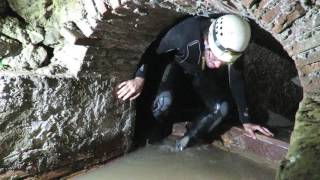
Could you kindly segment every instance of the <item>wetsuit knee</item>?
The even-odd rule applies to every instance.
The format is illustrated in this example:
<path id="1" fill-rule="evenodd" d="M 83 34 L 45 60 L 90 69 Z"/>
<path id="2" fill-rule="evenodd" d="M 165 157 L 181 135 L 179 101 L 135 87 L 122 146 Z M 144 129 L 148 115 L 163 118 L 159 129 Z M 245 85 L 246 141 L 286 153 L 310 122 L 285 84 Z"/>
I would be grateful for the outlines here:
<path id="1" fill-rule="evenodd" d="M 214 102 L 211 107 L 210 112 L 200 119 L 193 123 L 193 124 L 190 129 L 185 135 L 185 136 L 176 142 L 176 149 L 181 151 L 182 150 L 186 147 L 188 146 L 189 142 L 190 141 L 195 138 L 200 134 L 205 133 L 207 133 L 213 130 L 222 120 L 228 113 L 228 103 L 225 101 L 217 101 L 219 102 Z"/>
<path id="2" fill-rule="evenodd" d="M 191 127 L 189 132 L 186 134 L 192 138 L 198 136 L 198 134 L 207 133 L 213 130 L 222 120 L 228 113 L 228 103 L 225 101 L 219 101 L 212 104 L 210 112 L 201 117 L 196 121 L 195 121 Z"/>
<path id="3" fill-rule="evenodd" d="M 223 117 L 224 117 L 228 114 L 229 108 L 228 102 L 226 101 L 222 101 L 214 103 L 213 107 L 212 105 L 211 113 L 215 114 L 219 114 Z"/>
<path id="4" fill-rule="evenodd" d="M 164 91 L 160 93 L 159 93 L 156 98 L 153 104 L 152 111 L 155 118 L 157 120 L 161 121 L 162 117 L 167 116 L 169 111 L 169 109 L 172 103 L 173 97 L 171 92 L 169 91 Z"/>

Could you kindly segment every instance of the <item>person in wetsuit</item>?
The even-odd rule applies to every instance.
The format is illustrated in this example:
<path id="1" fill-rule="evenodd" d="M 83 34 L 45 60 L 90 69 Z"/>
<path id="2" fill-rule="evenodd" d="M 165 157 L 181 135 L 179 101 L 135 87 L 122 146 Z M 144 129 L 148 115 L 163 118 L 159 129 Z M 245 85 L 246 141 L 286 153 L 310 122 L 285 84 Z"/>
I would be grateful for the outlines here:
<path id="1" fill-rule="evenodd" d="M 175 90 L 182 78 L 188 81 L 205 106 L 200 117 L 194 122 L 184 136 L 176 142 L 177 149 L 182 150 L 187 147 L 190 141 L 195 138 L 202 132 L 209 132 L 226 117 L 230 109 L 230 97 L 232 97 L 237 107 L 239 118 L 242 123 L 245 130 L 250 137 L 255 138 L 255 131 L 259 131 L 263 134 L 269 136 L 273 135 L 268 129 L 259 125 L 251 123 L 246 100 L 245 95 L 244 81 L 242 75 L 243 60 L 242 55 L 250 42 L 251 31 L 249 23 L 239 16 L 229 14 L 214 18 L 196 16 L 188 18 L 179 23 L 169 30 L 161 40 L 159 45 L 156 50 L 157 54 L 174 53 L 173 61 L 166 66 L 152 109 L 154 117 L 159 124 L 165 123 L 172 108 L 173 101 L 177 93 Z M 146 71 L 149 63 L 145 62 L 138 69 L 133 79 L 120 83 L 118 87 L 117 96 L 124 101 L 128 99 L 133 100 L 137 98 L 140 94 L 144 84 Z M 221 69 L 226 69 L 226 74 L 221 73 Z"/>

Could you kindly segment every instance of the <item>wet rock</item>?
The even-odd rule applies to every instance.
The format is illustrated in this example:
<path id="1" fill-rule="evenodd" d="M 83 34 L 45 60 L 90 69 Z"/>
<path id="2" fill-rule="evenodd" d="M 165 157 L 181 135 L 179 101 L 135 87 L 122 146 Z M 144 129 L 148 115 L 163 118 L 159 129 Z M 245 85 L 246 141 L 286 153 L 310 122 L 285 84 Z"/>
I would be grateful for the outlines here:
<path id="1" fill-rule="evenodd" d="M 44 32 L 43 28 L 38 27 L 29 25 L 29 26 L 26 27 L 26 32 L 28 33 L 30 40 L 32 44 L 37 44 L 42 42 L 43 40 L 44 42 L 44 36 L 45 32 Z"/>
<path id="2" fill-rule="evenodd" d="M 58 27 L 46 27 L 45 32 L 45 34 L 43 44 L 49 46 L 55 46 L 60 44 L 61 38 L 60 33 L 59 35 Z"/>
<path id="3" fill-rule="evenodd" d="M 8 0 L 8 3 L 12 10 L 18 14 L 20 16 L 27 22 L 31 24 L 38 24 L 43 26 L 45 25 L 47 20 L 50 16 L 51 11 L 49 7 L 52 5 L 52 0 L 39 0 L 35 1 L 29 0 Z"/>
<path id="4" fill-rule="evenodd" d="M 16 55 L 20 53 L 22 49 L 22 44 L 17 41 L 13 39 L 9 38 L 6 36 L 0 35 L 0 58 L 1 60 L 6 57 Z"/>
<path id="5" fill-rule="evenodd" d="M 30 44 L 26 46 L 25 46 L 19 55 L 15 56 L 11 56 L 3 59 L 2 62 L 5 66 L 6 65 L 15 70 L 27 70 L 36 69 L 40 67 L 47 58 L 47 52 L 43 47 L 39 46 L 35 46 L 31 44 Z"/>
<path id="6" fill-rule="evenodd" d="M 0 33 L 1 33 L 13 39 L 15 39 L 24 44 L 28 44 L 30 41 L 28 34 L 24 28 L 26 26 L 16 18 L 8 16 L 5 17 L 0 17 Z"/>
<path id="7" fill-rule="evenodd" d="M 38 171 L 41 171 L 67 164 L 75 162 L 85 155 L 97 151 L 107 151 L 103 148 L 113 149 L 116 154 L 126 151 L 130 147 L 132 132 L 132 111 L 128 104 L 120 104 L 112 96 L 112 89 L 116 82 L 114 78 L 104 78 L 93 76 L 80 77 L 81 79 L 60 77 L 46 77 L 34 75 L 19 75 L 15 73 L 7 74 L 1 74 L 0 103 L 0 141 L 1 145 L 0 154 L 0 163 L 3 168 L 12 168 L 19 169 L 32 166 Z M 111 141 L 119 136 L 117 142 L 110 146 Z M 91 149 L 92 146 L 96 146 L 96 149 Z"/>

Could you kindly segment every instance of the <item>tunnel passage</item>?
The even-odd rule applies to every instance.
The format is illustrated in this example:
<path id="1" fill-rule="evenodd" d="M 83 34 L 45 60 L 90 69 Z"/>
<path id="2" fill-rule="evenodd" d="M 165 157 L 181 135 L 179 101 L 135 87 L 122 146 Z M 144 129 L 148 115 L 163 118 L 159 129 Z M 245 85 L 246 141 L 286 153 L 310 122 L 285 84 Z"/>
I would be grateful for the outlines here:
<path id="1" fill-rule="evenodd" d="M 297 70 L 293 61 L 277 40 L 273 38 L 271 34 L 263 29 L 251 19 L 252 35 L 251 42 L 244 56 L 244 63 L 243 74 L 245 82 L 246 93 L 251 117 L 251 122 L 261 124 L 267 126 L 276 134 L 276 138 L 282 139 L 288 142 L 293 128 L 296 113 L 303 94 L 303 90 L 298 75 Z M 152 133 L 158 128 L 169 128 L 167 127 L 158 127 L 152 114 L 152 105 L 156 95 L 165 68 L 174 59 L 174 53 L 163 55 L 159 55 L 155 52 L 162 38 L 169 29 L 189 16 L 184 16 L 171 25 L 165 28 L 158 36 L 146 49 L 139 63 L 148 62 L 148 69 L 146 77 L 146 83 L 144 87 L 142 95 L 138 99 L 136 107 L 137 112 L 136 127 L 136 139 L 137 143 L 145 143 L 146 139 L 153 140 Z M 190 110 L 195 109 L 198 111 L 204 110 L 205 106 L 188 82 L 182 82 L 183 87 L 178 88 L 171 112 L 171 118 L 167 119 L 168 124 L 183 121 L 195 121 L 196 117 Z M 240 125 L 237 115 L 237 109 L 233 102 L 231 113 L 222 124 L 228 126 Z M 222 71 L 227 78 L 227 70 L 225 66 Z M 215 129 L 214 131 L 223 132 L 224 130 Z M 223 81 L 229 81 L 226 77 Z M 208 15 L 213 17 L 218 15 Z M 168 136 L 171 132 L 166 132 Z M 226 130 L 228 128 L 222 127 Z"/>
<path id="2" fill-rule="evenodd" d="M 294 62 L 278 41 L 272 37 L 270 33 L 264 30 L 254 22 L 252 21 L 251 25 L 253 30 L 252 35 L 252 41 L 247 50 L 244 73 L 246 83 L 247 95 L 252 116 L 254 122 L 261 123 L 281 128 L 279 129 L 274 129 L 276 132 L 282 128 L 287 127 L 291 132 L 293 127 L 296 113 L 298 109 L 299 103 L 302 99 L 303 95 L 303 90 L 299 78 L 297 69 Z M 288 142 L 290 136 L 286 136 L 287 140 Z"/>

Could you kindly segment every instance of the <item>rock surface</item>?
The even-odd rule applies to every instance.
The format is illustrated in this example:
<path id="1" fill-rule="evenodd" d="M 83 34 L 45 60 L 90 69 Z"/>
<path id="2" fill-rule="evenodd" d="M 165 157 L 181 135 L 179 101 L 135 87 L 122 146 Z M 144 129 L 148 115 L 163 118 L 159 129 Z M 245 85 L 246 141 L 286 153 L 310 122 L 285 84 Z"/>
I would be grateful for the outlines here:
<path id="1" fill-rule="evenodd" d="M 309 98 L 304 98 L 300 105 L 299 111 L 297 112 L 294 132 L 293 132 L 290 145 L 289 151 L 285 160 L 283 160 L 281 165 L 278 171 L 277 179 L 315 179 L 315 180 L 320 178 L 319 170 L 320 164 L 317 158 L 319 155 L 319 147 L 320 141 L 319 137 L 320 131 L 319 133 L 320 125 L 319 126 L 320 118 L 320 107 L 319 103 Z"/>
<path id="2" fill-rule="evenodd" d="M 59 166 L 61 162 L 70 162 L 75 161 L 75 156 L 69 153 L 80 152 L 90 147 L 102 144 L 117 136 L 122 136 L 122 150 L 124 151 L 129 148 L 130 138 L 132 134 L 131 128 L 134 114 L 130 110 L 129 104 L 120 104 L 113 98 L 112 91 L 117 78 L 104 78 L 98 75 L 94 76 L 79 77 L 79 79 L 63 77 L 50 77 L 35 75 L 27 75 L 23 74 L 19 75 L 15 73 L 10 74 L 7 72 L 1 75 L 1 106 L 0 104 L 1 118 L 0 124 L 1 130 L 0 140 L 2 145 L 1 152 L 2 166 L 13 168 L 24 168 L 30 170 L 42 171 Z M 119 108 L 114 109 L 115 105 Z"/>
<path id="3" fill-rule="evenodd" d="M 25 177 L 32 176 L 36 173 L 41 173 L 61 167 L 77 167 L 68 172 L 83 168 L 89 163 L 105 161 L 127 152 L 131 146 L 135 119 L 134 104 L 119 102 L 114 96 L 115 87 L 120 81 L 130 78 L 134 69 L 145 49 L 161 30 L 173 20 L 167 17 L 178 17 L 178 13 L 158 8 L 152 8 L 146 13 L 143 6 L 132 4 L 118 11 L 108 9 L 110 16 L 101 17 L 107 12 L 107 5 L 102 1 L 57 1 L 50 5 L 50 1 L 38 1 L 29 8 L 22 8 L 32 1 L 9 1 L 9 6 L 21 17 L 3 16 L 0 33 L 4 35 L 3 46 L 8 48 L 1 51 L 2 63 L 7 67 L 0 72 L 1 87 L 0 92 L 0 141 L 2 145 L 0 149 L 0 178 L 13 177 Z M 164 12 L 168 12 L 167 16 L 160 17 L 158 25 L 147 23 Z M 15 46 L 20 47 L 14 51 Z M 41 9 L 38 13 L 37 7 Z"/>

